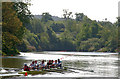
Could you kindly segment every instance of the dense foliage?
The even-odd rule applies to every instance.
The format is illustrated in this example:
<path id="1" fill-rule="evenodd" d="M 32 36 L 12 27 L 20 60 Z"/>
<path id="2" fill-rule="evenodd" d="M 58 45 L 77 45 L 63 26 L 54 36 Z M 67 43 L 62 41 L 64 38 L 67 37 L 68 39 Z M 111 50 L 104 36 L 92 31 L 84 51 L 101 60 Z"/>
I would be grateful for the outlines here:
<path id="1" fill-rule="evenodd" d="M 119 51 L 118 46 L 118 22 L 114 23 L 112 23 L 108 21 L 96 21 L 92 20 L 82 13 L 76 13 L 76 18 L 74 19 L 72 19 L 72 12 L 68 12 L 67 10 L 62 10 L 64 11 L 63 18 L 58 18 L 63 20 L 53 20 L 52 15 L 51 15 L 48 13 L 43 13 L 41 19 L 34 17 L 31 16 L 30 12 L 27 7 L 28 7 L 28 5 L 20 2 L 21 3 L 3 3 L 2 12 L 3 12 L 2 19 L 3 26 L 2 31 L 3 29 L 2 36 L 2 49 L 3 55 L 14 55 L 19 53 L 19 51 L 25 51 L 23 52 L 32 51 L 81 51 L 86 52 L 90 51 L 91 52 L 95 51 L 102 52 L 115 52 Z"/>
<path id="2" fill-rule="evenodd" d="M 76 19 L 73 19 L 69 17 L 69 16 L 69 12 L 67 16 L 67 14 L 65 15 L 64 13 L 65 19 L 60 21 L 54 21 L 50 19 L 46 18 L 47 20 L 48 21 L 43 21 L 42 22 L 43 18 L 48 16 L 48 15 L 44 15 L 44 17 L 42 17 L 42 19 L 34 18 L 35 19 L 31 20 L 31 24 L 28 26 L 26 26 L 30 28 L 27 30 L 31 31 L 27 33 L 26 37 L 28 37 L 28 40 L 25 40 L 29 43 L 31 43 L 31 44 L 27 44 L 33 46 L 36 50 L 33 51 L 54 51 L 83 51 L 87 52 L 90 51 L 109 52 L 117 52 L 118 48 L 118 28 L 117 23 L 114 23 L 114 24 L 108 21 L 94 21 L 90 19 L 82 13 L 76 13 Z M 48 13 L 49 14 L 49 18 L 52 18 L 52 16 Z M 65 17 L 67 17 L 68 17 L 67 20 Z M 29 35 L 32 34 L 33 34 L 33 36 Z M 42 14 L 47 14 L 45 13 L 44 13 Z M 30 42 L 32 41 L 32 43 Z"/>
<path id="3" fill-rule="evenodd" d="M 26 5 L 25 3 L 21 2 L 16 3 L 14 2 L 3 2 L 2 5 L 2 54 L 5 55 L 12 55 L 19 54 L 19 48 L 16 48 L 20 45 L 24 43 L 23 38 L 25 31 L 25 27 L 26 21 L 28 24 L 28 19 L 27 21 L 28 17 L 30 20 L 31 15 L 30 17 L 30 12 L 28 10 L 27 6 L 22 6 L 22 7 L 21 9 L 20 5 Z"/>

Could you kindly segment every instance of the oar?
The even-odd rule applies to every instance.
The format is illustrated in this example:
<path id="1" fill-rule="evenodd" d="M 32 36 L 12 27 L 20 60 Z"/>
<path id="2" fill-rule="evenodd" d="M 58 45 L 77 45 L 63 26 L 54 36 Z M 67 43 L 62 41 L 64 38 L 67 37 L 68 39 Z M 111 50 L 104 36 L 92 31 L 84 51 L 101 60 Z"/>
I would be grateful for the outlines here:
<path id="1" fill-rule="evenodd" d="M 1 68 L 8 71 L 11 70 L 13 70 L 18 71 L 24 69 L 22 68 Z"/>

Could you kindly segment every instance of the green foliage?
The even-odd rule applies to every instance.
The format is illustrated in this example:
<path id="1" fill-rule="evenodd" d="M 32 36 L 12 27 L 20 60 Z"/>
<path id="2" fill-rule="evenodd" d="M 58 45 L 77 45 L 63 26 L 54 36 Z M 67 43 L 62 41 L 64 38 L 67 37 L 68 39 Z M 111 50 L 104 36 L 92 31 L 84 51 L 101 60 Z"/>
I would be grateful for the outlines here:
<path id="1" fill-rule="evenodd" d="M 77 49 L 79 51 L 96 51 L 101 48 L 100 42 L 101 43 L 100 39 L 96 38 L 91 38 L 85 41 L 81 41 L 79 48 L 78 46 Z"/>
<path id="2" fill-rule="evenodd" d="M 33 19 L 30 21 L 30 25 L 26 27 L 27 29 L 31 30 L 31 32 L 35 33 L 35 34 L 44 32 L 44 29 L 42 24 L 40 20 L 38 19 Z"/>
<path id="3" fill-rule="evenodd" d="M 17 46 L 20 45 L 24 47 L 26 46 L 23 41 L 23 37 L 25 30 L 25 24 L 27 24 L 29 19 L 28 17 L 30 16 L 30 11 L 29 13 L 28 7 L 25 3 L 21 2 L 16 3 L 12 2 L 3 2 L 2 5 L 2 15 L 3 13 L 2 18 L 2 51 L 3 53 L 1 54 L 6 55 L 14 55 L 19 54 L 19 53 L 18 49 L 19 50 L 21 51 L 22 49 Z"/>
<path id="4" fill-rule="evenodd" d="M 51 25 L 50 26 L 53 30 L 53 31 L 57 33 L 62 32 L 64 32 L 65 28 L 64 24 L 60 23 L 54 23 Z"/>
<path id="5" fill-rule="evenodd" d="M 83 20 L 84 14 L 82 13 L 75 13 L 76 17 L 76 21 L 82 21 Z"/>
<path id="6" fill-rule="evenodd" d="M 44 50 L 48 50 L 49 48 L 50 40 L 49 42 L 49 37 L 47 33 L 43 32 L 44 33 L 40 33 L 38 36 L 40 40 L 40 43 L 39 43 L 43 51 Z"/>
<path id="7" fill-rule="evenodd" d="M 4 2 L 2 8 L 3 15 L 2 16 L 2 20 L 3 18 L 2 23 L 2 50 L 5 54 L 9 55 L 14 54 L 18 54 L 18 50 L 16 48 L 17 44 L 19 44 L 21 39 L 21 34 L 22 36 L 21 32 L 23 31 L 19 30 L 22 28 L 22 23 L 17 17 L 15 14 L 16 12 L 12 9 L 13 3 L 8 3 Z"/>
<path id="8" fill-rule="evenodd" d="M 43 13 L 42 16 L 42 20 L 40 21 L 44 22 L 48 22 L 48 20 L 49 20 L 53 21 L 52 16 L 48 13 Z"/>
<path id="9" fill-rule="evenodd" d="M 13 8 L 16 12 L 16 14 L 20 20 L 23 24 L 23 26 L 26 26 L 29 22 L 30 24 L 30 20 L 33 16 L 31 14 L 30 10 L 28 8 L 29 4 L 30 6 L 29 2 L 29 1 L 25 3 L 23 2 L 15 2 L 17 3 L 14 2 Z"/>
<path id="10" fill-rule="evenodd" d="M 32 17 L 29 10 L 28 9 L 28 4 L 20 2 L 18 3 L 2 3 L 4 4 L 2 9 L 3 11 L 3 29 L 2 27 L 3 32 L 2 41 L 3 49 L 2 54 L 5 55 L 10 55 L 14 54 L 14 55 L 19 53 L 19 51 L 27 52 L 28 51 L 64 51 L 62 50 L 71 51 L 84 51 L 86 52 L 91 51 L 108 52 L 106 51 L 114 52 L 119 51 L 118 48 L 118 29 L 117 31 L 118 27 L 117 28 L 118 23 L 117 22 L 113 24 L 110 22 L 101 22 L 93 21 L 87 17 L 87 16 L 82 13 L 76 13 L 76 18 L 74 19 L 72 19 L 72 12 L 68 12 L 68 10 L 64 10 L 64 14 L 63 15 L 65 20 L 55 21 L 53 21 L 52 17 L 53 16 L 48 13 L 43 13 L 42 15 L 42 19 L 36 19 L 34 16 L 32 19 Z"/>
<path id="11" fill-rule="evenodd" d="M 68 12 L 68 10 L 67 9 L 63 9 L 64 15 L 63 13 L 63 18 L 67 20 L 67 19 L 71 19 L 73 17 L 72 12 Z"/>
<path id="12" fill-rule="evenodd" d="M 17 49 L 16 50 L 16 45 L 20 43 L 19 39 L 15 36 L 11 34 L 8 32 L 3 32 L 2 35 L 2 52 L 3 52 L 8 55 L 12 55 L 17 54 L 19 53 Z"/>

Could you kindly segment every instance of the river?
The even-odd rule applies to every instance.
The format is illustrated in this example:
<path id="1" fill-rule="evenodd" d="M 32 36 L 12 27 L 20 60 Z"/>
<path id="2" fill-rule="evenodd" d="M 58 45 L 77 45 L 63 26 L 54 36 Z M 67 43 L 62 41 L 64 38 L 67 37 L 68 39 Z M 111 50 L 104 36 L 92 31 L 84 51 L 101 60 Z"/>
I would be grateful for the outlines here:
<path id="1" fill-rule="evenodd" d="M 60 73 L 54 72 L 50 72 L 46 74 L 42 75 L 29 75 L 28 73 L 28 77 L 118 77 L 118 61 L 119 63 L 118 57 L 118 53 L 108 53 L 90 52 L 62 52 L 64 51 L 58 52 L 50 52 L 47 51 L 43 52 L 29 52 L 25 53 L 21 52 L 20 55 L 16 56 L 8 56 L 0 57 L 0 60 L 2 60 L 2 66 L 0 66 L 0 76 L 7 77 L 15 77 L 15 76 L 19 77 L 23 77 L 25 76 L 17 73 L 24 70 L 20 69 L 23 67 L 24 63 L 30 64 L 33 60 L 39 60 L 37 61 L 46 60 L 57 60 L 58 58 L 62 60 L 62 62 L 63 66 L 68 67 L 68 70 L 66 72 Z"/>

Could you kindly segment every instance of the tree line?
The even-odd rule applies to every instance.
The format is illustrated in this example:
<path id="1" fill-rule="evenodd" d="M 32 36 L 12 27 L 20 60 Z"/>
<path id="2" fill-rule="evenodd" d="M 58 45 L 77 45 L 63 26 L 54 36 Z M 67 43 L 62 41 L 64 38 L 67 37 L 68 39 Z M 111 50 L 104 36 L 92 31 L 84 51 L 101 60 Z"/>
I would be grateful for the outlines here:
<path id="1" fill-rule="evenodd" d="M 117 21 L 116 23 L 112 23 L 108 21 L 98 21 L 92 20 L 82 13 L 76 13 L 76 18 L 74 19 L 73 20 L 71 16 L 72 12 L 64 12 L 67 14 L 63 14 L 64 16 L 62 19 L 64 18 L 64 20 L 60 21 L 55 21 L 52 19 L 52 15 L 51 15 L 48 13 L 43 13 L 42 15 L 42 19 L 34 18 L 33 19 L 27 27 L 28 31 L 26 35 L 25 36 L 25 41 L 27 41 L 29 46 L 31 46 L 33 47 L 33 51 L 40 51 L 41 48 L 41 51 L 73 51 L 90 52 L 96 51 L 101 52 L 117 52 L 118 48 L 118 30 Z M 31 47 L 30 49 L 32 50 Z"/>
<path id="2" fill-rule="evenodd" d="M 51 14 L 47 13 L 43 13 L 42 15 L 42 19 L 35 18 L 35 17 L 31 15 L 30 11 L 28 9 L 28 4 L 21 2 L 17 3 L 3 3 L 2 10 L 3 15 L 2 16 L 2 54 L 5 55 L 15 55 L 19 53 L 19 51 L 23 52 L 34 51 L 71 51 L 90 52 L 96 51 L 99 52 L 115 52 L 119 51 L 118 48 L 118 22 L 112 23 L 108 21 L 100 21 L 92 20 L 82 13 L 76 13 L 75 16 L 76 16 L 75 19 L 72 18 L 73 16 L 72 12 L 70 12 L 67 10 L 63 10 L 63 20 L 54 21 Z"/>

